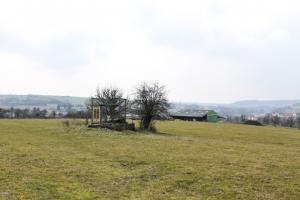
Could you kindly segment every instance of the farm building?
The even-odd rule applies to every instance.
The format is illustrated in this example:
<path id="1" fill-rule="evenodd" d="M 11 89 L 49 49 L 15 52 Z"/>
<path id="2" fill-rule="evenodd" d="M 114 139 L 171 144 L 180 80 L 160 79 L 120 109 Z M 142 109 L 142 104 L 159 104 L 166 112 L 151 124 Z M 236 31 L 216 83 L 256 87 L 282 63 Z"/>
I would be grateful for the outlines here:
<path id="1" fill-rule="evenodd" d="M 218 115 L 218 113 L 212 110 L 205 110 L 195 113 L 174 113 L 170 115 L 173 119 L 177 119 L 187 121 L 195 121 L 212 122 L 218 122 L 222 117 Z"/>

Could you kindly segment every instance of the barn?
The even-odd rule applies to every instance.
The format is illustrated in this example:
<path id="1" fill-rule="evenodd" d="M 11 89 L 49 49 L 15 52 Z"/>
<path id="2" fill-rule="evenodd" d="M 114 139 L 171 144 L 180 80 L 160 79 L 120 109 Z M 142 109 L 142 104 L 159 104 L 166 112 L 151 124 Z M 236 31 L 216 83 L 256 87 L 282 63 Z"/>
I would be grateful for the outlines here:
<path id="1" fill-rule="evenodd" d="M 218 113 L 213 110 L 202 110 L 204 111 L 199 111 L 196 113 L 181 113 L 179 112 L 170 114 L 170 116 L 174 119 L 182 120 L 187 121 L 198 121 L 209 122 L 214 123 L 219 121 L 222 117 L 218 115 Z"/>

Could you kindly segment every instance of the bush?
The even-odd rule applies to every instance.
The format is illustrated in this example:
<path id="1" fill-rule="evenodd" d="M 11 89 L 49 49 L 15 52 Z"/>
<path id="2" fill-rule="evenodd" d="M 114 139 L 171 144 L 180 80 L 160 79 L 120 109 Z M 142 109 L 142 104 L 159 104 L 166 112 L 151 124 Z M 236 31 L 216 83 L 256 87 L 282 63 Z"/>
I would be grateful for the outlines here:
<path id="1" fill-rule="evenodd" d="M 73 119 L 71 124 L 74 126 L 81 126 L 85 125 L 85 121 L 81 120 L 77 120 Z"/>
<path id="2" fill-rule="evenodd" d="M 157 132 L 157 127 L 156 129 L 155 125 L 153 121 L 150 125 L 149 130 L 151 132 L 155 132 L 153 133 Z"/>
<path id="3" fill-rule="evenodd" d="M 70 122 L 69 120 L 63 120 L 62 125 L 64 126 L 62 127 L 69 128 L 71 123 Z"/>
<path id="4" fill-rule="evenodd" d="M 264 125 L 259 122 L 254 120 L 248 120 L 244 122 L 244 124 L 249 125 L 259 126 L 263 126 Z"/>
<path id="5" fill-rule="evenodd" d="M 135 124 L 133 123 L 127 124 L 129 123 L 105 123 L 101 125 L 101 128 L 107 128 L 112 130 L 119 131 L 129 130 L 133 131 L 137 130 L 135 128 Z"/>
<path id="6" fill-rule="evenodd" d="M 135 124 L 133 123 L 128 123 L 127 122 L 126 127 L 127 130 L 136 131 Z"/>

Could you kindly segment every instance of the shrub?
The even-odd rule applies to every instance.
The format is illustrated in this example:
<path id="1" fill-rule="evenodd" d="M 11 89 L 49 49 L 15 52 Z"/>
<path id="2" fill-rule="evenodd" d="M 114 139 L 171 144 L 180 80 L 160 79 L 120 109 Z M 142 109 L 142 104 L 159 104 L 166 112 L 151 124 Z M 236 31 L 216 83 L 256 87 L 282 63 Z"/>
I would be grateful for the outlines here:
<path id="1" fill-rule="evenodd" d="M 85 125 L 85 122 L 82 120 L 74 120 L 76 119 L 72 120 L 72 123 L 70 123 L 74 126 L 81 126 Z"/>
<path id="2" fill-rule="evenodd" d="M 62 125 L 64 126 L 62 127 L 69 128 L 70 126 L 70 121 L 68 120 L 63 120 Z"/>
<path id="3" fill-rule="evenodd" d="M 264 125 L 259 122 L 255 120 L 248 120 L 244 122 L 244 124 L 249 125 L 259 126 L 263 126 Z"/>
<path id="4" fill-rule="evenodd" d="M 133 131 L 137 130 L 135 128 L 135 124 L 133 123 L 130 124 L 126 123 L 105 123 L 101 125 L 101 128 L 107 128 L 112 130 L 119 131 L 129 130 Z"/>

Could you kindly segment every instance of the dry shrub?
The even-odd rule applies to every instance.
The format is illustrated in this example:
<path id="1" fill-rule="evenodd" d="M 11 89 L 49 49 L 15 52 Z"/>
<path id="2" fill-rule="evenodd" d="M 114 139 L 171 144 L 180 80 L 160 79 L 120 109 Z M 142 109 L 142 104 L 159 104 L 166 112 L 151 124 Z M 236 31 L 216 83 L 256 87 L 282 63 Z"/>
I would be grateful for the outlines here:
<path id="1" fill-rule="evenodd" d="M 69 120 L 63 120 L 62 123 L 63 127 L 68 128 L 69 128 L 71 124 Z"/>
<path id="2" fill-rule="evenodd" d="M 72 120 L 72 121 L 71 125 L 76 126 L 81 126 L 85 125 L 85 122 L 81 120 L 77 120 L 76 119 Z"/>

